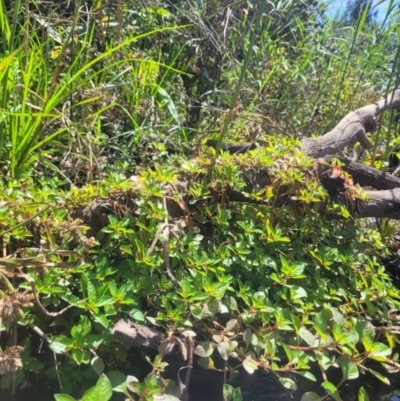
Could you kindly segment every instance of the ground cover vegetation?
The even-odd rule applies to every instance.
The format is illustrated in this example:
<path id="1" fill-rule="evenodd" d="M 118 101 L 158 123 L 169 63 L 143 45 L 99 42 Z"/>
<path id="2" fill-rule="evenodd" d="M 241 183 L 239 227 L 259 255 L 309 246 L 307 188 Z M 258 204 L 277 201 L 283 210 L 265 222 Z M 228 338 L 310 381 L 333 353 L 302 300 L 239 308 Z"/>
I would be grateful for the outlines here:
<path id="1" fill-rule="evenodd" d="M 400 365 L 398 361 L 400 295 L 398 291 L 396 222 L 399 217 L 398 128 L 400 105 L 398 90 L 400 24 L 396 2 L 388 0 L 387 16 L 377 22 L 371 2 L 352 2 L 345 13 L 327 18 L 327 5 L 315 0 L 296 1 L 132 0 L 54 1 L 0 0 L 0 244 L 0 388 L 12 394 L 39 391 L 41 400 L 195 400 L 196 386 L 214 391 L 219 400 L 255 399 L 256 389 L 245 390 L 239 377 L 257 377 L 264 398 L 282 396 L 302 400 L 345 399 L 341 389 L 361 375 L 388 384 Z M 357 382 L 353 399 L 368 400 L 369 387 Z"/>

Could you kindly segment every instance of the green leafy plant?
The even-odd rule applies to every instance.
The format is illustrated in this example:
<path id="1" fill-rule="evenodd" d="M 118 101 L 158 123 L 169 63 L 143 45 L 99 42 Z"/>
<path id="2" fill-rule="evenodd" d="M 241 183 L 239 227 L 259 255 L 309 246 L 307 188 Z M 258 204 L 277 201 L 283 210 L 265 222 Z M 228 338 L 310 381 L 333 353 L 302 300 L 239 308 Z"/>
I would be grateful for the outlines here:
<path id="1" fill-rule="evenodd" d="M 81 401 L 87 401 L 91 400 L 96 401 L 107 401 L 111 399 L 113 389 L 111 383 L 108 378 L 103 374 L 97 381 L 95 386 L 87 390 L 81 399 Z M 74 397 L 64 394 L 55 394 L 55 401 L 75 401 Z"/>
<path id="2" fill-rule="evenodd" d="M 262 3 L 177 1 L 175 5 L 159 0 L 150 6 L 129 1 L 107 4 L 96 0 L 86 14 L 79 8 L 65 16 L 54 2 L 46 9 L 31 2 L 15 1 L 12 10 L 6 0 L 0 1 L 0 169 L 0 236 L 3 254 L 0 260 L 0 328 L 5 348 L 0 350 L 1 387 L 15 389 L 34 374 L 51 387 L 57 401 L 109 400 L 116 391 L 131 400 L 175 401 L 183 393 L 182 383 L 165 380 L 165 349 L 154 356 L 145 355 L 143 374 L 127 375 L 132 369 L 130 350 L 110 335 L 115 323 L 124 317 L 143 325 L 152 325 L 181 347 L 181 353 L 189 352 L 188 337 L 192 338 L 194 362 L 202 368 L 224 372 L 223 396 L 226 401 L 239 401 L 247 396 L 227 380 L 241 369 L 253 376 L 264 369 L 288 392 L 300 391 L 299 381 L 317 385 L 300 397 L 304 401 L 339 397 L 344 384 L 366 373 L 387 384 L 392 371 L 398 370 L 398 335 L 390 326 L 395 311 L 399 309 L 400 295 L 383 264 L 397 224 L 389 219 L 373 222 L 354 219 L 350 210 L 332 200 L 312 171 L 316 162 L 299 151 L 301 139 L 327 132 L 346 112 L 376 99 L 398 77 L 398 20 L 366 26 L 366 12 L 362 13 L 356 27 L 345 27 L 323 15 L 326 6 L 312 1 Z M 372 139 L 376 145 L 371 153 L 361 155 L 359 161 L 386 170 L 384 159 L 398 144 L 395 115 L 383 118 Z M 251 171 L 269 176 L 267 185 L 254 186 Z M 224 141 L 239 142 L 237 154 L 224 153 Z M 358 401 L 368 401 L 367 391 L 359 385 Z M 202 146 L 206 140 L 215 138 L 217 150 Z M 338 169 L 339 160 L 325 161 Z M 244 141 L 249 151 L 241 154 Z M 340 380 L 331 378 L 339 371 Z"/>

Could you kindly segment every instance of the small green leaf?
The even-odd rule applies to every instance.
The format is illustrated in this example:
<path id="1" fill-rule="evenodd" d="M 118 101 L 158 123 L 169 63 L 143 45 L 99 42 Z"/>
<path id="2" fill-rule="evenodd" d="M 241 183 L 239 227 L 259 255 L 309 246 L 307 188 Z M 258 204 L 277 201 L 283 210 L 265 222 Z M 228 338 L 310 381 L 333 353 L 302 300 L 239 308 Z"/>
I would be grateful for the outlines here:
<path id="1" fill-rule="evenodd" d="M 231 385 L 227 384 L 224 384 L 223 387 L 223 401 L 231 401 L 233 397 L 234 389 Z"/>
<path id="2" fill-rule="evenodd" d="M 221 303 L 216 299 L 213 300 L 208 302 L 207 303 L 205 306 L 206 310 L 212 314 L 215 314 L 220 312 L 221 307 Z"/>
<path id="3" fill-rule="evenodd" d="M 147 7 L 146 10 L 147 11 L 150 13 L 154 13 L 159 15 L 165 18 L 167 18 L 171 16 L 171 13 L 167 10 L 164 8 L 153 8 Z"/>
<path id="4" fill-rule="evenodd" d="M 0 383 L 0 388 L 3 389 L 9 389 L 11 386 L 13 381 L 13 377 L 11 373 L 12 372 L 8 372 L 1 376 Z"/>
<path id="5" fill-rule="evenodd" d="M 212 346 L 211 342 L 207 341 L 206 341 L 199 343 L 194 350 L 195 354 L 201 357 L 207 357 L 211 356 L 214 350 L 213 346 Z"/>
<path id="6" fill-rule="evenodd" d="M 326 381 L 321 384 L 322 387 L 326 390 L 329 395 L 337 401 L 341 401 L 341 397 L 340 396 L 337 388 L 333 383 Z"/>
<path id="7" fill-rule="evenodd" d="M 369 397 L 364 387 L 360 387 L 358 391 L 358 401 L 369 401 Z"/>
<path id="8" fill-rule="evenodd" d="M 323 353 L 319 351 L 315 350 L 314 353 L 315 357 L 322 369 L 326 371 L 327 370 L 335 363 L 335 361 L 327 356 Z"/>
<path id="9" fill-rule="evenodd" d="M 88 364 L 90 361 L 90 357 L 91 355 L 89 351 L 85 350 L 78 349 L 74 349 L 72 350 L 71 351 L 71 355 L 77 364 Z"/>
<path id="10" fill-rule="evenodd" d="M 69 395 L 63 394 L 55 394 L 55 401 L 77 401 L 74 398 Z"/>
<path id="11" fill-rule="evenodd" d="M 337 361 L 339 365 L 340 365 L 342 369 L 343 379 L 346 380 L 351 380 L 355 379 L 359 377 L 359 372 L 357 364 L 355 362 L 351 361 L 346 357 L 344 356 L 340 356 Z"/>
<path id="12" fill-rule="evenodd" d="M 213 360 L 209 357 L 204 358 L 200 357 L 197 361 L 198 365 L 204 369 L 215 369 Z"/>
<path id="13" fill-rule="evenodd" d="M 243 367 L 249 374 L 253 374 L 255 370 L 259 369 L 258 368 L 258 363 L 248 356 L 243 362 Z"/>
<path id="14" fill-rule="evenodd" d="M 90 281 L 88 279 L 87 284 L 87 290 L 88 300 L 91 301 L 95 301 L 96 295 L 96 288 L 94 284 Z"/>
<path id="15" fill-rule="evenodd" d="M 42 370 L 44 365 L 35 358 L 29 358 L 26 362 L 24 361 L 23 365 L 24 369 L 32 372 L 38 372 Z"/>
<path id="16" fill-rule="evenodd" d="M 226 342 L 222 342 L 217 345 L 217 348 L 223 360 L 228 360 L 228 357 L 231 350 L 230 344 Z"/>
<path id="17" fill-rule="evenodd" d="M 299 299 L 307 297 L 307 293 L 304 288 L 303 288 L 299 286 L 294 286 L 290 289 L 291 295 L 291 297 L 294 299 Z"/>
<path id="18" fill-rule="evenodd" d="M 299 335 L 308 345 L 312 346 L 315 344 L 316 340 L 314 335 L 308 330 L 304 327 L 301 327 L 299 331 Z"/>
<path id="19" fill-rule="evenodd" d="M 310 380 L 315 382 L 316 380 L 316 378 L 311 372 L 307 371 L 296 371 L 295 373 L 304 377 Z"/>
<path id="20" fill-rule="evenodd" d="M 243 396 L 242 398 L 241 389 L 239 388 L 234 388 L 230 385 L 228 384 L 224 384 L 223 389 L 223 401 L 242 401 Z"/>
<path id="21" fill-rule="evenodd" d="M 140 322 L 145 322 L 145 320 L 146 320 L 144 315 L 143 312 L 137 309 L 133 309 L 129 312 L 129 316 L 133 319 Z"/>
<path id="22" fill-rule="evenodd" d="M 320 331 L 324 331 L 326 330 L 328 326 L 328 322 L 326 319 L 326 317 L 323 312 L 319 312 L 314 318 L 315 325 L 319 327 L 322 330 Z"/>
<path id="23" fill-rule="evenodd" d="M 240 388 L 236 388 L 234 391 L 233 397 L 233 401 L 241 401 L 243 400 L 243 396 L 242 395 L 241 390 Z"/>
<path id="24" fill-rule="evenodd" d="M 237 302 L 235 298 L 231 296 L 227 296 L 226 298 L 225 296 L 224 302 L 225 306 L 231 311 L 237 311 L 238 309 L 238 307 Z"/>
<path id="25" fill-rule="evenodd" d="M 90 333 L 91 329 L 91 324 L 87 316 L 81 315 L 79 319 L 79 323 L 71 328 L 71 336 L 74 337 L 78 335 L 80 335 L 84 337 L 88 335 Z"/>
<path id="26" fill-rule="evenodd" d="M 317 393 L 313 392 L 308 392 L 302 395 L 301 401 L 320 401 L 321 398 Z"/>
<path id="27" fill-rule="evenodd" d="M 282 282 L 282 277 L 278 276 L 277 273 L 274 272 L 270 274 L 270 279 L 275 282 L 280 283 Z"/>
<path id="28" fill-rule="evenodd" d="M 253 336 L 253 333 L 251 329 L 247 328 L 246 329 L 244 332 L 243 337 L 247 348 L 250 344 L 251 344 Z"/>
<path id="29" fill-rule="evenodd" d="M 369 368 L 369 372 L 379 379 L 379 380 L 388 385 L 390 385 L 390 383 L 389 379 L 378 372 L 374 370 L 370 369 Z"/>
<path id="30" fill-rule="evenodd" d="M 91 365 L 93 369 L 99 376 L 103 373 L 104 369 L 105 366 L 103 361 L 100 357 L 96 356 L 91 361 Z"/>
<path id="31" fill-rule="evenodd" d="M 296 334 L 298 334 L 301 327 L 301 323 L 299 317 L 297 315 L 293 314 L 291 314 L 291 317 L 294 329 L 295 329 Z"/>
<path id="32" fill-rule="evenodd" d="M 135 393 L 138 394 L 139 392 L 138 388 L 139 382 L 139 380 L 134 376 L 128 375 L 126 379 L 126 383 L 127 387 L 130 391 Z"/>
<path id="33" fill-rule="evenodd" d="M 255 314 L 253 313 L 243 313 L 241 316 L 244 324 L 250 324 L 254 321 L 255 317 Z"/>
<path id="34" fill-rule="evenodd" d="M 112 391 L 112 386 L 110 381 L 103 373 L 98 380 L 96 384 L 96 388 L 97 388 L 100 394 L 100 397 L 98 401 L 107 401 L 111 399 L 113 390 Z"/>
<path id="35" fill-rule="evenodd" d="M 181 123 L 180 122 L 179 116 L 175 105 L 171 97 L 170 96 L 163 88 L 159 87 L 158 90 L 161 100 L 162 105 L 166 105 L 171 115 L 177 124 Z"/>
<path id="36" fill-rule="evenodd" d="M 127 391 L 127 376 L 123 373 L 119 371 L 112 371 L 108 373 L 108 377 L 111 383 L 113 390 L 113 391 L 118 392 L 126 393 Z"/>
<path id="37" fill-rule="evenodd" d="M 89 388 L 84 394 L 81 401 L 100 401 L 100 396 L 99 389 L 95 386 L 96 387 Z"/>
<path id="38" fill-rule="evenodd" d="M 343 326 L 345 322 L 345 320 L 343 316 L 339 311 L 337 308 L 331 308 L 332 316 L 333 320 L 340 325 Z"/>
<path id="39" fill-rule="evenodd" d="M 292 379 L 283 377 L 279 377 L 279 380 L 283 387 L 284 387 L 291 390 L 297 390 L 297 386 L 295 382 Z"/>
<path id="40" fill-rule="evenodd" d="M 109 325 L 108 321 L 106 316 L 102 314 L 95 314 L 93 313 L 92 315 L 95 321 L 99 323 L 105 328 L 107 329 Z"/>
<path id="41" fill-rule="evenodd" d="M 72 346 L 73 342 L 73 340 L 63 335 L 59 335 L 53 337 L 50 344 L 49 345 L 52 350 L 56 353 L 64 353 L 68 348 Z"/>
<path id="42" fill-rule="evenodd" d="M 373 343 L 370 350 L 369 357 L 370 358 L 376 360 L 380 362 L 385 362 L 389 359 L 387 357 L 391 355 L 392 351 L 389 347 L 382 343 Z"/>

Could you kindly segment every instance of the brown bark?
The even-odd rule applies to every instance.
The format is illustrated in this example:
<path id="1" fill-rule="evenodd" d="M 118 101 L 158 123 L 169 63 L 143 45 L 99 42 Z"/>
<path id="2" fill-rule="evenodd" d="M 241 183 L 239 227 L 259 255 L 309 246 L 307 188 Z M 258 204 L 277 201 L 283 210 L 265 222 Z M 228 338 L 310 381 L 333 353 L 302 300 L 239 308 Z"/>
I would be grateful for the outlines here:
<path id="1" fill-rule="evenodd" d="M 399 188 L 400 186 L 400 178 L 394 176 L 386 172 L 380 171 L 372 167 L 368 166 L 352 161 L 347 158 L 340 159 L 346 164 L 343 169 L 349 173 L 353 177 L 354 181 L 362 187 L 371 187 L 377 190 L 383 190 Z"/>
<path id="2" fill-rule="evenodd" d="M 310 138 L 303 140 L 301 150 L 311 157 L 316 158 L 324 157 L 328 155 L 335 155 L 342 150 L 347 147 L 353 146 L 355 143 L 359 142 L 363 148 L 368 149 L 372 147 L 372 145 L 365 134 L 374 131 L 377 127 L 377 116 L 384 111 L 392 109 L 400 110 L 400 88 L 389 94 L 386 98 L 367 106 L 358 109 L 346 115 L 337 125 L 332 131 L 318 138 Z"/>

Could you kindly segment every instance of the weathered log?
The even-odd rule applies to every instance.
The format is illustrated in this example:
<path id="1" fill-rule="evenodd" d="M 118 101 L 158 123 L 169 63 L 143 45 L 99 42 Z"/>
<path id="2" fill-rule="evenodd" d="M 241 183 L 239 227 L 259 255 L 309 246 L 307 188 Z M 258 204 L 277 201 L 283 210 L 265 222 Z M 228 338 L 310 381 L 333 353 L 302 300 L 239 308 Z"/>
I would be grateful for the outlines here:
<path id="1" fill-rule="evenodd" d="M 383 217 L 396 219 L 400 219 L 400 188 L 395 188 L 388 190 L 374 191 L 366 190 L 365 192 L 369 198 L 365 201 L 360 201 L 358 205 L 358 217 Z"/>
<path id="2" fill-rule="evenodd" d="M 121 319 L 123 320 L 118 321 L 114 328 L 112 329 L 111 334 L 116 338 L 122 342 L 126 344 L 134 347 L 143 348 L 147 348 L 152 349 L 157 351 L 161 343 L 165 338 L 164 334 L 160 332 L 149 327 L 134 323 L 128 320 Z"/>
<path id="3" fill-rule="evenodd" d="M 307 138 L 302 141 L 301 150 L 306 154 L 314 158 L 318 158 L 337 154 L 345 148 L 353 146 L 358 142 L 366 149 L 373 147 L 366 135 L 366 134 L 375 130 L 377 126 L 377 116 L 384 111 L 391 109 L 400 110 L 400 88 L 390 94 L 386 98 L 367 106 L 365 106 L 349 113 L 342 119 L 332 131 L 318 138 Z"/>
<path id="4" fill-rule="evenodd" d="M 359 184 L 362 187 L 371 187 L 377 190 L 385 190 L 389 189 L 400 188 L 400 178 L 399 178 L 388 173 L 380 171 L 372 167 L 364 165 L 360 163 L 354 162 L 347 158 L 341 158 L 341 161 L 345 163 L 343 170 L 347 171 L 353 178 L 354 182 Z"/>

